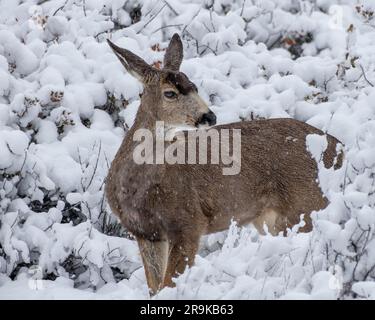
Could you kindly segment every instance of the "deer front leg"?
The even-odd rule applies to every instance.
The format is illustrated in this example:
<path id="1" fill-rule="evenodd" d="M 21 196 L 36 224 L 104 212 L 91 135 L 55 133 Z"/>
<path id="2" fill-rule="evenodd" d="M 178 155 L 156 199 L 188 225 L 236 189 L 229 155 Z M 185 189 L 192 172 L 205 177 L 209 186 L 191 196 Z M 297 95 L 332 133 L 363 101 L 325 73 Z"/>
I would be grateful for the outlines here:
<path id="1" fill-rule="evenodd" d="M 175 285 L 172 280 L 172 278 L 177 276 L 185 271 L 186 265 L 191 267 L 194 263 L 195 256 L 198 250 L 200 236 L 198 235 L 182 237 L 170 243 L 170 251 L 165 275 L 163 285 L 163 287 L 167 286 L 174 287 Z"/>
<path id="2" fill-rule="evenodd" d="M 168 255 L 168 240 L 158 241 L 152 241 L 140 238 L 137 238 L 137 240 L 141 255 L 145 271 L 147 282 L 151 295 L 155 294 L 161 289 L 167 265 Z"/>

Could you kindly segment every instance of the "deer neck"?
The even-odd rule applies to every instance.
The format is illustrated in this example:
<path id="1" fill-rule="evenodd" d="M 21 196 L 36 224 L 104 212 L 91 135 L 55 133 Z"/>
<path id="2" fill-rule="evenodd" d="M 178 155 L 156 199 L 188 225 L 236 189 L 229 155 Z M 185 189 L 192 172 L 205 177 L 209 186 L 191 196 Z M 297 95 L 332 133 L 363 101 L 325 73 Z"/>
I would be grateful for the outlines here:
<path id="1" fill-rule="evenodd" d="M 134 124 L 132 128 L 134 132 L 139 129 L 145 129 L 152 130 L 155 128 L 156 122 L 158 119 L 157 114 L 157 110 L 159 106 L 160 97 L 155 93 L 158 89 L 153 86 L 151 87 L 145 87 L 141 100 L 141 103 L 136 116 Z"/>
<path id="2" fill-rule="evenodd" d="M 145 129 L 153 131 L 155 128 L 157 117 L 153 109 L 156 107 L 144 104 L 141 100 L 141 104 L 138 111 L 133 125 L 132 128 L 134 132 L 139 129 Z"/>
<path id="3" fill-rule="evenodd" d="M 156 150 L 155 146 L 156 140 L 156 123 L 159 119 L 158 120 L 157 110 L 159 106 L 158 103 L 159 98 L 152 94 L 151 94 L 145 90 L 133 125 L 130 129 L 126 134 L 122 144 L 118 153 L 126 156 L 127 165 L 133 168 L 133 170 L 144 170 L 146 169 L 152 171 L 159 171 L 165 166 L 160 164 L 156 165 L 146 165 L 146 167 L 142 165 L 137 165 L 133 160 L 133 155 L 134 149 L 142 142 L 135 140 L 134 142 L 134 136 L 137 130 L 148 130 L 152 133 L 154 146 L 153 150 Z"/>

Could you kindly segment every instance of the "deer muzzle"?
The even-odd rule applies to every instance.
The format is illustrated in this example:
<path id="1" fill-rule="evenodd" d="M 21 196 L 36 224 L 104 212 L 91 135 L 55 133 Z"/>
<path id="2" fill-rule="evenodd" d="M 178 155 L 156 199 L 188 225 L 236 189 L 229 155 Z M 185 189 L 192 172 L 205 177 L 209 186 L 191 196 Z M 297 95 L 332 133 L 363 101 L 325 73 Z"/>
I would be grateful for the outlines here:
<path id="1" fill-rule="evenodd" d="M 204 124 L 209 124 L 207 125 L 211 126 L 216 124 L 216 115 L 210 110 L 209 112 L 205 113 L 201 116 L 197 122 L 197 125 Z"/>

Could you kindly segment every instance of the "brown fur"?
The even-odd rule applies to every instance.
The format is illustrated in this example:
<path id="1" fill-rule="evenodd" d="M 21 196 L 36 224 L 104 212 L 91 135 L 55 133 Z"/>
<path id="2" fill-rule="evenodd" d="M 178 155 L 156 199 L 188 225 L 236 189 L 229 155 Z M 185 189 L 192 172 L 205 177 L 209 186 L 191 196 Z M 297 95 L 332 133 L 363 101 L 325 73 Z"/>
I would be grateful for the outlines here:
<path id="1" fill-rule="evenodd" d="M 122 223 L 137 239 L 140 249 L 150 290 L 155 293 L 164 286 L 173 286 L 172 277 L 182 273 L 187 265 L 192 265 L 198 248 L 199 240 L 202 235 L 227 229 L 233 217 L 241 225 L 253 222 L 262 233 L 265 222 L 271 233 L 276 234 L 300 222 L 300 215 L 304 212 L 306 224 L 301 231 L 309 231 L 311 227 L 310 211 L 323 209 L 328 204 L 317 182 L 317 165 L 306 148 L 306 136 L 310 134 L 323 134 L 323 132 L 305 123 L 292 119 L 275 119 L 248 121 L 217 126 L 214 128 L 241 129 L 241 172 L 237 175 L 222 175 L 222 164 L 172 165 L 167 164 L 151 165 L 139 165 L 133 162 L 132 151 L 137 143 L 133 141 L 133 133 L 140 128 L 154 129 L 156 120 L 163 120 L 167 123 L 194 124 L 208 108 L 198 96 L 194 85 L 182 74 L 176 70 L 182 61 L 171 61 L 177 57 L 182 60 L 182 52 L 168 56 L 168 49 L 165 64 L 173 69 L 162 70 L 148 69 L 130 56 L 111 44 L 117 55 L 123 54 L 122 60 L 126 60 L 125 67 L 132 72 L 141 69 L 143 74 L 137 74 L 145 86 L 140 107 L 134 124 L 126 136 L 111 166 L 106 183 L 106 194 L 113 213 L 119 217 Z M 323 160 L 326 167 L 341 167 L 342 158 L 336 156 L 336 146 L 339 141 L 327 134 L 328 147 L 324 154 Z M 171 90 L 180 93 L 176 101 L 165 101 L 162 96 L 163 90 Z M 174 36 L 169 48 L 182 48 L 179 37 Z"/>

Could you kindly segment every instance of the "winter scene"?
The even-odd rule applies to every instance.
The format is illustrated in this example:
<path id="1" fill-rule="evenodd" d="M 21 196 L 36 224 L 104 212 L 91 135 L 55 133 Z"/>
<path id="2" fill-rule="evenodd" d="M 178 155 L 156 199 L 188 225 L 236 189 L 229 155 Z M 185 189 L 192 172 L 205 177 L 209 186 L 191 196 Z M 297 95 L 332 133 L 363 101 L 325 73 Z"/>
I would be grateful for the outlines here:
<path id="1" fill-rule="evenodd" d="M 262 300 L 285 299 L 332 300 L 375 299 L 375 0 L 0 0 L 0 300 L 19 299 L 221 299 Z M 186 119 L 205 128 L 242 128 L 240 170 L 228 175 L 217 166 L 159 165 L 163 173 L 154 170 L 157 164 L 130 165 L 132 138 L 119 149 L 124 139 L 144 124 L 157 120 L 186 125 Z"/>

